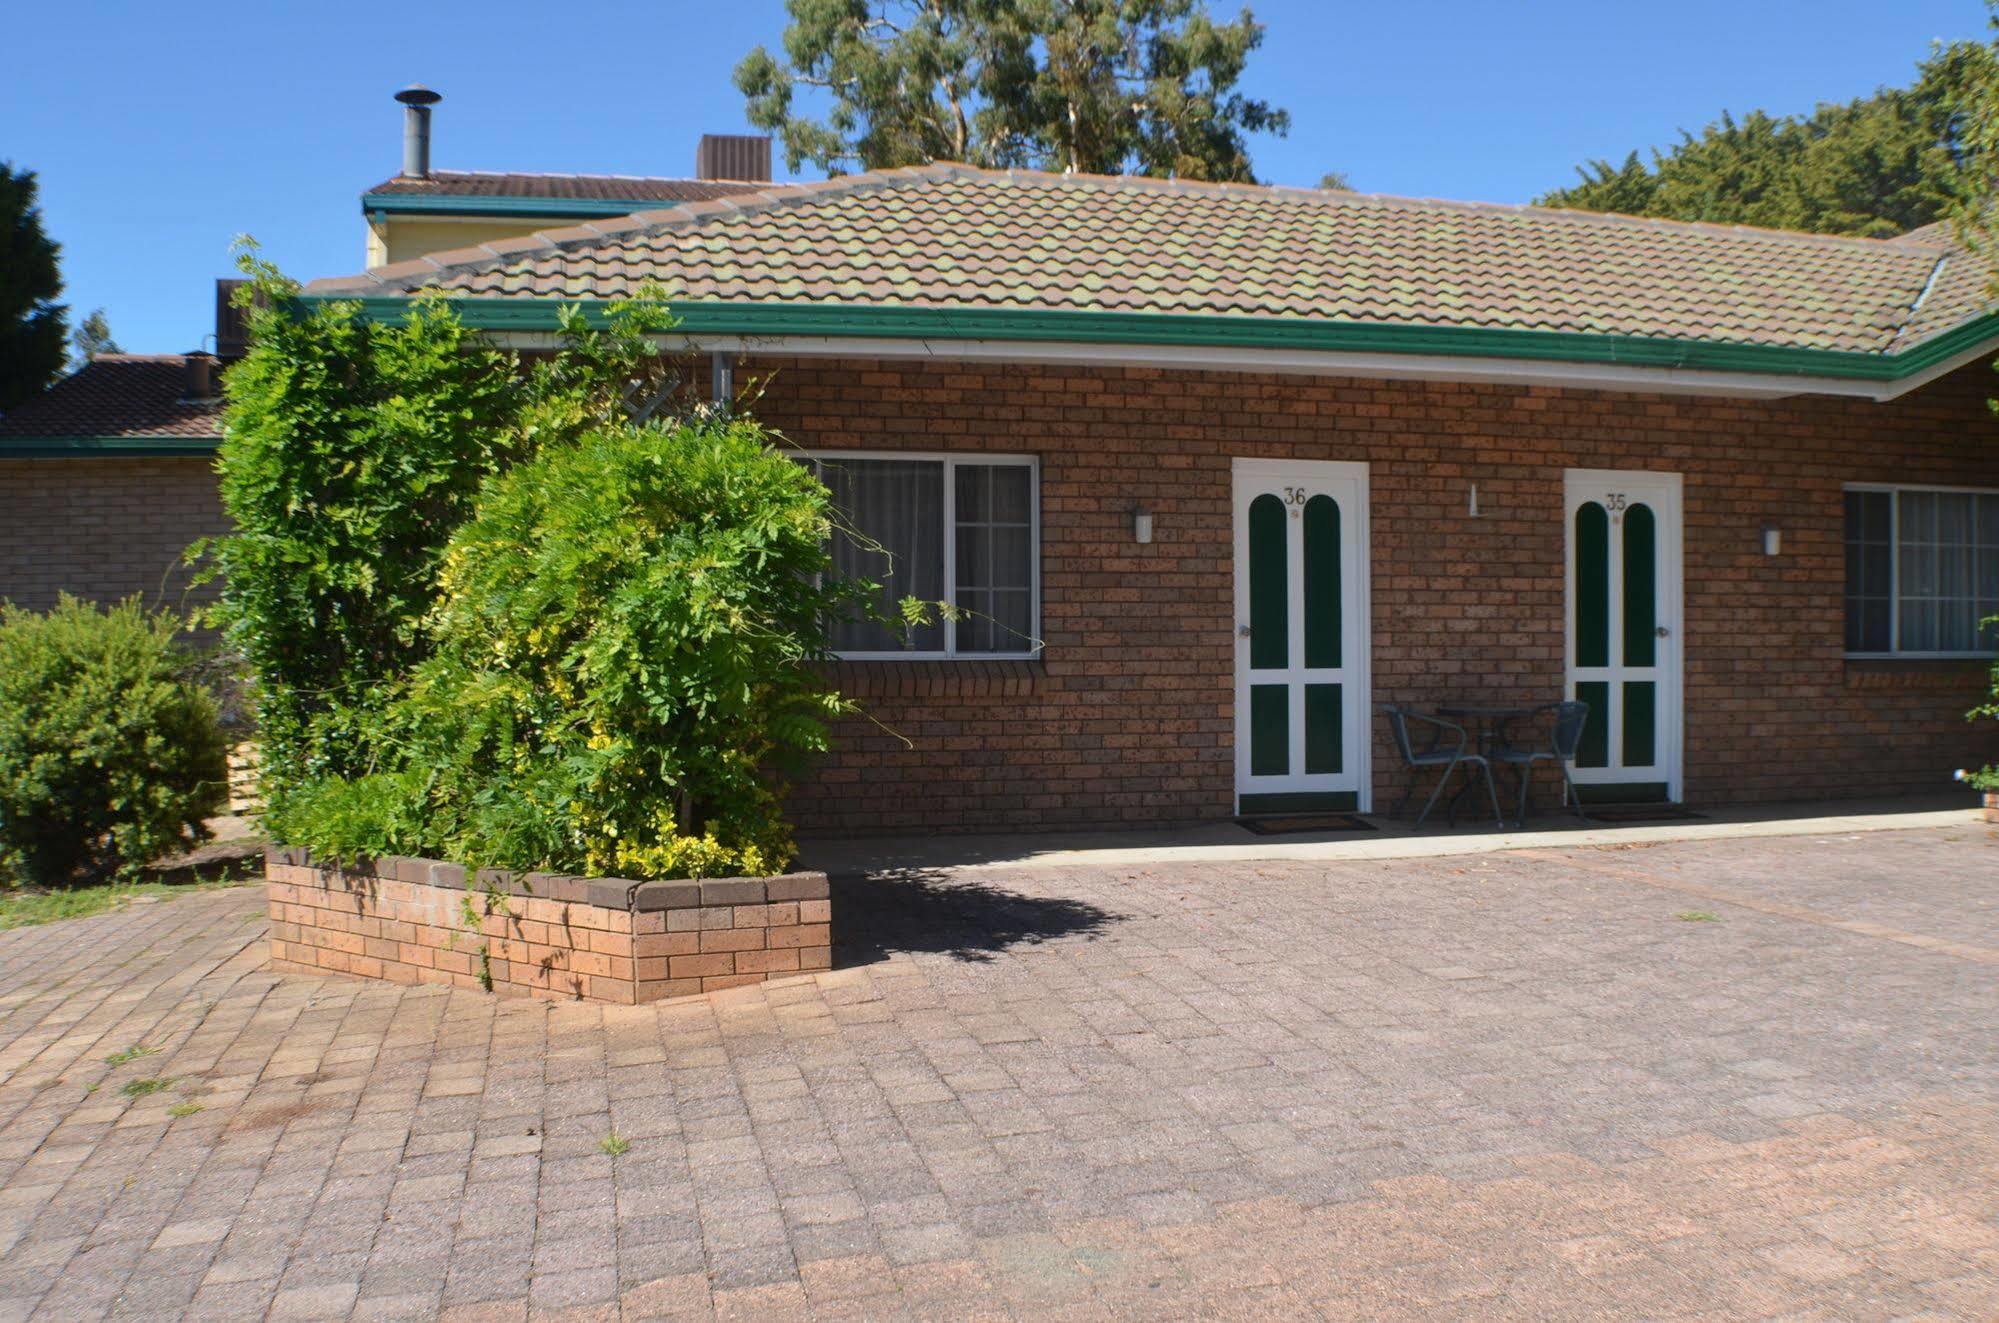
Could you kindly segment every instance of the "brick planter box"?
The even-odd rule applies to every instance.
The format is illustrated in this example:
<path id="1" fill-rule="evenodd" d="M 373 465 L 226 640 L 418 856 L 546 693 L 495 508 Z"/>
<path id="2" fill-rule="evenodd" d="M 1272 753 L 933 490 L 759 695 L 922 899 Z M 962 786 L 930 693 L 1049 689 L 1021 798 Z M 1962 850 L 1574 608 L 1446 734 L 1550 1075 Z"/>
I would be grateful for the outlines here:
<path id="1" fill-rule="evenodd" d="M 339 863 L 314 860 L 305 851 L 274 848 L 267 853 L 267 888 L 273 965 L 303 972 L 348 974 L 397 982 L 482 987 L 482 962 L 497 993 L 636 1004 L 759 982 L 769 978 L 830 968 L 830 897 L 824 873 L 799 873 L 776 877 L 639 883 L 535 873 L 481 872 L 468 890 L 464 867 L 435 861 L 395 857 Z M 489 885 L 504 894 L 504 903 L 486 914 Z M 480 925 L 475 932 L 464 920 L 468 898 Z"/>
<path id="2" fill-rule="evenodd" d="M 1999 792 L 1984 792 L 1983 803 L 1984 820 L 1990 823 L 1999 824 Z"/>

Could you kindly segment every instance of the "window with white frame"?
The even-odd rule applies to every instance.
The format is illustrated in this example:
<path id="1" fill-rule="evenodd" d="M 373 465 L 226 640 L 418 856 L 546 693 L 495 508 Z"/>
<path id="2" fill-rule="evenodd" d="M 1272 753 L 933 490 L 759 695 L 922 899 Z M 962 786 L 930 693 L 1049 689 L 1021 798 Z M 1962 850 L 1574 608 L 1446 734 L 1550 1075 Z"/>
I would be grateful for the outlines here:
<path id="1" fill-rule="evenodd" d="M 809 460 L 829 489 L 844 527 L 835 530 L 830 554 L 839 573 L 880 584 L 874 606 L 893 620 L 903 598 L 952 603 L 959 609 L 952 620 L 933 610 L 929 623 L 905 630 L 869 621 L 841 621 L 831 629 L 833 650 L 846 657 L 1032 656 L 1038 648 L 1038 504 L 1036 464 L 1031 457 L 821 453 Z"/>
<path id="2" fill-rule="evenodd" d="M 1999 614 L 1999 492 L 1893 487 L 1853 487 L 1845 492 L 1846 605 L 1845 647 L 1852 655 L 1984 656 L 1999 646 L 1999 631 L 1984 622 Z"/>

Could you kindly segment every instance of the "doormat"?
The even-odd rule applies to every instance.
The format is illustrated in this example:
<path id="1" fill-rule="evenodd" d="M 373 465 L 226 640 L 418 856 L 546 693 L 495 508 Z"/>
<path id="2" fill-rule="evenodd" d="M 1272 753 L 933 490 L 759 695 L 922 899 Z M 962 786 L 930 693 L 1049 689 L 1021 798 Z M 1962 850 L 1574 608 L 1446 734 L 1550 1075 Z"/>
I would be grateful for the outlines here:
<path id="1" fill-rule="evenodd" d="M 1268 836 L 1275 835 L 1376 830 L 1374 825 L 1355 815 L 1334 813 L 1329 814 L 1241 817 L 1234 820 L 1238 825 L 1255 834 Z"/>
<path id="2" fill-rule="evenodd" d="M 1584 805 L 1584 811 L 1591 823 L 1615 825 L 1667 821 L 1706 820 L 1706 815 L 1690 811 L 1682 805 L 1667 803 Z"/>

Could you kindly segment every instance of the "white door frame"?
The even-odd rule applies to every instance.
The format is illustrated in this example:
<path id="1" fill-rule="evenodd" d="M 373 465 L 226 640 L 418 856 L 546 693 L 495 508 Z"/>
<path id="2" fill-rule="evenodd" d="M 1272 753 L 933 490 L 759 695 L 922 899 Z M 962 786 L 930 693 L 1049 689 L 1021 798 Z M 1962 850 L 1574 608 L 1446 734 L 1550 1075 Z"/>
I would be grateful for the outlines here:
<path id="1" fill-rule="evenodd" d="M 1608 681 L 1610 710 L 1604 716 L 1607 738 L 1607 766 L 1599 768 L 1571 768 L 1578 786 L 1665 782 L 1669 802 L 1682 799 L 1682 762 L 1685 726 L 1683 604 L 1684 595 L 1683 480 L 1681 473 L 1566 468 L 1564 475 L 1565 590 L 1564 595 L 1564 693 L 1573 700 L 1579 679 Z M 1659 624 L 1665 631 L 1652 668 L 1591 667 L 1587 676 L 1579 677 L 1576 661 L 1576 555 L 1575 516 L 1580 503 L 1595 500 L 1613 514 L 1607 570 L 1611 589 L 1606 626 L 1615 659 L 1621 659 L 1623 624 L 1621 519 L 1615 501 L 1621 497 L 1626 504 L 1642 502 L 1652 507 L 1656 518 Z M 1621 722 L 1624 679 L 1650 678 L 1658 685 L 1655 766 L 1630 769 L 1622 767 Z"/>
<path id="2" fill-rule="evenodd" d="M 1231 620 L 1235 646 L 1235 796 L 1238 813 L 1243 795 L 1354 791 L 1358 813 L 1372 810 L 1371 597 L 1371 554 L 1368 464 L 1357 462 L 1236 458 L 1232 463 L 1232 500 L 1234 555 L 1234 599 Z M 1251 777 L 1249 740 L 1250 668 L 1249 640 L 1245 635 L 1249 599 L 1248 506 L 1255 495 L 1283 486 L 1287 480 L 1303 492 L 1293 513 L 1311 496 L 1324 492 L 1339 500 L 1342 532 L 1342 667 L 1308 671 L 1302 664 L 1304 641 L 1303 536 L 1287 537 L 1287 579 L 1291 665 L 1281 672 L 1263 671 L 1265 677 L 1281 676 L 1292 688 L 1289 726 L 1293 768 L 1303 768 L 1303 685 L 1309 678 L 1342 684 L 1342 773 L 1306 775 L 1301 769 L 1283 777 Z"/>

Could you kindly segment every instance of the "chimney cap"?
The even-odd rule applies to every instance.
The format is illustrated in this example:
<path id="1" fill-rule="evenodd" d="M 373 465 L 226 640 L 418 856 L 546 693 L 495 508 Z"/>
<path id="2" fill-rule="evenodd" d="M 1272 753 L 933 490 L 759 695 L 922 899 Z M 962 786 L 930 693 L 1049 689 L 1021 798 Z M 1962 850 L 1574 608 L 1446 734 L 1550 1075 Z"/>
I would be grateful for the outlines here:
<path id="1" fill-rule="evenodd" d="M 724 135 L 703 133 L 697 147 L 696 178 L 710 181 L 769 182 L 772 178 L 771 138 L 767 135 Z"/>
<path id="2" fill-rule="evenodd" d="M 215 368 L 218 361 L 214 355 L 199 350 L 183 355 L 183 373 L 184 389 L 180 398 L 182 402 L 205 402 L 216 398 Z"/>
<path id="3" fill-rule="evenodd" d="M 414 83 L 393 95 L 396 101 L 407 106 L 429 106 L 441 101 L 443 95 L 418 83 Z"/>

